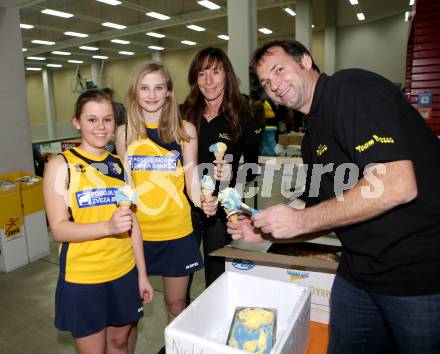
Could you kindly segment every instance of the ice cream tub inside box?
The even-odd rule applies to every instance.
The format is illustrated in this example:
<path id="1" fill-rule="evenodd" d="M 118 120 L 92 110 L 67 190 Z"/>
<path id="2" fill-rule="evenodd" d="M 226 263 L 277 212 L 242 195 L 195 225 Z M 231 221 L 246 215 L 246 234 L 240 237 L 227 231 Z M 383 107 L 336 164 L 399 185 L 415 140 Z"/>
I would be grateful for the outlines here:
<path id="1" fill-rule="evenodd" d="M 208 354 L 245 353 L 244 351 L 228 346 L 227 341 L 231 325 L 237 306 L 269 308 L 275 309 L 277 314 L 276 335 L 271 354 L 303 354 L 307 352 L 310 316 L 310 289 L 294 284 L 231 272 L 226 272 L 197 298 L 171 323 L 165 328 L 166 354 L 173 354 L 189 353 L 194 354 Z"/>

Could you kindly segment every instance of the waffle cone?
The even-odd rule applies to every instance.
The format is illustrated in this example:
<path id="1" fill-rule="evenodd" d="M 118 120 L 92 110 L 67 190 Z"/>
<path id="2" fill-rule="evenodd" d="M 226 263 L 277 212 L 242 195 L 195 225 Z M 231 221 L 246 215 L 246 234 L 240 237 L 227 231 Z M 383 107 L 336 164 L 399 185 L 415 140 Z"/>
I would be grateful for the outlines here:
<path id="1" fill-rule="evenodd" d="M 225 209 L 226 215 L 227 215 L 227 219 L 233 223 L 234 224 L 238 224 L 238 213 L 236 211 L 228 212 L 229 211 Z"/>
<path id="2" fill-rule="evenodd" d="M 132 203 L 130 201 L 126 200 L 119 202 L 119 207 L 124 210 L 129 210 L 131 206 Z"/>
<path id="3" fill-rule="evenodd" d="M 223 159 L 223 158 L 225 154 L 225 152 L 223 151 L 217 151 L 219 152 L 215 152 L 214 154 L 217 160 L 218 159 Z"/>
<path id="4" fill-rule="evenodd" d="M 212 196 L 214 191 L 212 190 L 206 190 L 202 188 L 202 190 L 201 191 L 204 196 Z"/>

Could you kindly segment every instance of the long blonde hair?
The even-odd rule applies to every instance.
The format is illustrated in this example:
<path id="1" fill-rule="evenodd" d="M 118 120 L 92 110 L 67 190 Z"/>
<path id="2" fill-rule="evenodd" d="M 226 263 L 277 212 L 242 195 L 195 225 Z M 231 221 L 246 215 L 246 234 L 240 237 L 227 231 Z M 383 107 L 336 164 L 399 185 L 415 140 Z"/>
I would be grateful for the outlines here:
<path id="1" fill-rule="evenodd" d="M 132 76 L 126 96 L 127 110 L 127 145 L 139 138 L 146 138 L 148 134 L 143 116 L 142 109 L 138 103 L 138 89 L 141 81 L 145 75 L 155 72 L 160 72 L 165 79 L 167 88 L 169 94 L 164 103 L 159 120 L 158 127 L 158 135 L 161 141 L 165 143 L 169 143 L 175 141 L 180 144 L 183 141 L 189 141 L 190 138 L 184 129 L 177 104 L 172 80 L 168 70 L 164 64 L 154 61 L 148 61 L 139 65 L 135 70 Z"/>

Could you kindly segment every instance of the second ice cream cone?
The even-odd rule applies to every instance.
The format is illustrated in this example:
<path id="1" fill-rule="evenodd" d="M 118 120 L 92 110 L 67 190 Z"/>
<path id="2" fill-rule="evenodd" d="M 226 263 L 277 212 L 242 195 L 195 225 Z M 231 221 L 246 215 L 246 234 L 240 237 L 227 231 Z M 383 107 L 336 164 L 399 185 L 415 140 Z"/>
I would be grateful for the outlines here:
<path id="1" fill-rule="evenodd" d="M 129 210 L 131 206 L 132 203 L 131 202 L 127 200 L 122 200 L 124 201 L 120 201 L 118 205 L 120 205 L 118 206 L 122 208 L 121 209 L 125 210 Z"/>

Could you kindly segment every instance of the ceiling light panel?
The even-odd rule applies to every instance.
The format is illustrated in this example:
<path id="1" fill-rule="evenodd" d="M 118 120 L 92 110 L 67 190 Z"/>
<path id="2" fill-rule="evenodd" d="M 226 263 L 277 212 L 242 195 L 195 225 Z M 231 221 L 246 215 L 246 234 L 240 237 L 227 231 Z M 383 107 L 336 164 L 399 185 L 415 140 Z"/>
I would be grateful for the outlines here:
<path id="1" fill-rule="evenodd" d="M 40 12 L 49 15 L 65 18 L 70 18 L 74 16 L 73 14 L 60 11 L 49 9 L 45 9 Z"/>
<path id="2" fill-rule="evenodd" d="M 100 49 L 96 47 L 86 46 L 80 46 L 79 48 L 84 50 L 95 51 L 99 50 Z"/>
<path id="3" fill-rule="evenodd" d="M 147 15 L 147 16 L 155 18 L 161 20 L 166 20 L 170 19 L 170 17 L 156 12 L 149 12 L 145 14 Z"/>
<path id="4" fill-rule="evenodd" d="M 187 25 L 186 27 L 192 30 L 199 32 L 200 32 L 207 30 L 203 27 L 195 25 Z"/>
<path id="5" fill-rule="evenodd" d="M 43 45 L 53 45 L 56 43 L 52 41 L 38 40 L 32 40 L 31 43 Z"/>
<path id="6" fill-rule="evenodd" d="M 227 35 L 221 34 L 217 36 L 218 38 L 228 41 L 229 40 L 229 36 Z"/>
<path id="7" fill-rule="evenodd" d="M 409 6 L 413 6 L 415 2 L 415 0 L 410 0 L 409 2 Z"/>
<path id="8" fill-rule="evenodd" d="M 42 69 L 43 68 L 29 67 L 25 69 L 28 71 L 41 71 Z"/>
<path id="9" fill-rule="evenodd" d="M 358 0 L 349 0 L 351 5 L 357 5 L 358 4 Z"/>
<path id="10" fill-rule="evenodd" d="M 296 12 L 290 8 L 289 7 L 286 7 L 285 9 L 284 7 L 284 11 L 291 16 L 296 16 Z"/>
<path id="11" fill-rule="evenodd" d="M 97 59 L 105 60 L 109 58 L 108 56 L 99 55 L 96 55 L 92 56 L 92 58 Z"/>
<path id="12" fill-rule="evenodd" d="M 130 41 L 118 39 L 112 39 L 111 42 L 114 43 L 121 44 L 125 45 L 130 44 Z"/>
<path id="13" fill-rule="evenodd" d="M 44 57 L 33 56 L 29 56 L 28 58 L 27 56 L 27 59 L 32 60 L 43 61 L 47 59 Z"/>
<path id="14" fill-rule="evenodd" d="M 31 29 L 35 27 L 33 25 L 25 24 L 20 23 L 20 28 L 25 29 Z"/>
<path id="15" fill-rule="evenodd" d="M 70 52 L 60 51 L 52 51 L 51 53 L 56 55 L 69 56 L 72 54 Z"/>
<path id="16" fill-rule="evenodd" d="M 76 64 L 82 64 L 85 62 L 81 60 L 68 60 L 69 63 Z"/>
<path id="17" fill-rule="evenodd" d="M 96 0 L 96 1 L 106 4 L 114 6 L 120 5 L 121 3 L 121 1 L 115 0 Z"/>
<path id="18" fill-rule="evenodd" d="M 197 44 L 197 43 L 192 41 L 186 40 L 182 40 L 181 43 L 184 44 L 192 46 Z"/>
<path id="19" fill-rule="evenodd" d="M 46 64 L 47 67 L 60 68 L 64 65 L 58 64 Z"/>
<path id="20" fill-rule="evenodd" d="M 64 35 L 75 37 L 83 38 L 88 37 L 88 34 L 80 33 L 76 32 L 68 31 L 63 33 L 66 34 Z"/>
<path id="21" fill-rule="evenodd" d="M 118 53 L 122 55 L 126 55 L 130 56 L 135 54 L 134 52 L 128 51 L 119 51 Z"/>
<path id="22" fill-rule="evenodd" d="M 25 52 L 29 49 L 26 48 L 22 48 L 22 52 Z"/>
<path id="23" fill-rule="evenodd" d="M 127 28 L 127 26 L 122 25 L 114 23 L 108 22 L 104 22 L 106 23 L 102 23 L 102 27 L 103 26 L 107 27 L 121 30 Z"/>
<path id="24" fill-rule="evenodd" d="M 264 34 L 269 34 L 273 33 L 270 29 L 266 28 L 259 28 L 258 31 Z"/>
<path id="25" fill-rule="evenodd" d="M 165 36 L 165 35 L 160 33 L 154 32 L 147 32 L 146 35 L 157 38 L 164 38 Z"/>
<path id="26" fill-rule="evenodd" d="M 148 46 L 149 49 L 156 50 L 160 50 L 158 51 L 164 50 L 164 47 L 157 46 L 153 45 Z"/>
<path id="27" fill-rule="evenodd" d="M 204 1 L 198 1 L 198 4 L 207 8 L 211 10 L 215 10 L 220 9 L 220 6 L 212 2 L 207 0 L 202 0 Z"/>
<path id="28" fill-rule="evenodd" d="M 357 12 L 357 17 L 359 21 L 363 21 L 365 20 L 365 16 L 364 13 L 360 12 L 358 14 Z"/>

